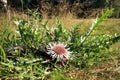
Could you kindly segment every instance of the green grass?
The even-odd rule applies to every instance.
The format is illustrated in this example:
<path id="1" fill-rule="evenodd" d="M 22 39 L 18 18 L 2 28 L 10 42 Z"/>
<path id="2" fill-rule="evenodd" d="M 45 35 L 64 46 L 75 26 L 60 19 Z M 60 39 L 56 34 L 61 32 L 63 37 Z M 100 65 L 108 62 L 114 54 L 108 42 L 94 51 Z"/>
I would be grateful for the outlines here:
<path id="1" fill-rule="evenodd" d="M 21 18 L 16 14 L 14 15 L 17 15 L 15 18 L 11 17 L 11 20 L 6 20 L 7 18 L 3 16 L 0 17 L 0 42 L 1 40 L 0 47 L 0 79 L 11 80 L 15 79 L 20 80 L 74 80 L 113 80 L 120 79 L 120 41 L 119 43 L 120 35 L 120 31 L 119 33 L 120 25 L 120 21 L 115 19 L 106 19 L 107 16 L 110 11 L 106 12 L 108 13 L 104 13 L 102 17 L 98 18 L 98 22 L 94 23 L 93 24 L 93 19 L 89 20 L 71 20 L 62 18 L 58 19 L 49 20 L 47 23 L 46 19 L 39 19 L 33 12 L 33 17 L 24 18 L 24 16 L 20 16 L 23 18 Z M 44 52 L 44 47 L 50 42 L 57 42 L 55 41 L 65 42 L 63 43 L 67 44 L 70 49 L 72 57 L 64 66 L 59 65 L 57 61 L 50 61 L 50 59 L 45 56 L 43 56 Z M 19 32 L 18 34 L 16 31 L 17 29 Z M 47 64 L 43 62 L 48 61 Z M 18 23 L 20 24 L 16 26 L 17 22 Z M 92 23 L 93 25 L 94 26 L 90 27 Z"/>

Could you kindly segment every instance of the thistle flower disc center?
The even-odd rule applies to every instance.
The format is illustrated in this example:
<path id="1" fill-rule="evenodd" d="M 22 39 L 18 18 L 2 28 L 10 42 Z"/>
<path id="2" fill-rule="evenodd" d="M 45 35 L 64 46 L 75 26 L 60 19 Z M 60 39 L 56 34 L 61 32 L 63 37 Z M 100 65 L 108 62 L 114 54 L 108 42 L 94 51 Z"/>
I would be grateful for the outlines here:
<path id="1" fill-rule="evenodd" d="M 65 54 L 66 52 L 66 50 L 64 46 L 60 45 L 54 45 L 52 49 L 55 53 L 60 54 Z"/>

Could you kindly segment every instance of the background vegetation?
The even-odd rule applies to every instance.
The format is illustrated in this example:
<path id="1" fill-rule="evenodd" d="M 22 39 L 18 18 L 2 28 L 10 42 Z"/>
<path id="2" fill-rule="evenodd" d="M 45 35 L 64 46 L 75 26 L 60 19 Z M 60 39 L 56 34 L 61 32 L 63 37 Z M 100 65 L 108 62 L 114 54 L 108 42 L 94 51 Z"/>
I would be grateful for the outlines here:
<path id="1" fill-rule="evenodd" d="M 106 10 L 106 8 L 115 8 L 115 10 L 113 14 L 110 16 L 114 18 L 119 18 L 120 16 L 120 1 L 118 0 L 61 0 L 61 2 L 55 2 L 58 0 L 16 0 L 18 1 L 12 0 L 8 0 L 8 4 L 11 9 L 11 10 L 24 11 L 26 14 L 27 12 L 27 10 L 30 9 L 35 10 L 33 9 L 38 9 L 39 15 L 39 16 L 43 16 L 45 15 L 50 18 L 54 16 L 63 16 L 63 15 L 65 16 L 71 14 L 72 14 L 74 18 L 95 18 L 99 13 L 99 17 L 102 13 L 101 12 L 102 10 Z M 2 3 L 0 3 L 0 8 L 2 8 Z"/>

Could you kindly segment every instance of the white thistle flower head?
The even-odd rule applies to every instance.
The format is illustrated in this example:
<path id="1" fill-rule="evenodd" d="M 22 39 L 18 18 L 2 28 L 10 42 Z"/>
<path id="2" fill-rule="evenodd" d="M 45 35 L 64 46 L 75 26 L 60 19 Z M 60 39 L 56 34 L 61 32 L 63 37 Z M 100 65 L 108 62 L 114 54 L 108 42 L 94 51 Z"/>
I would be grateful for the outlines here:
<path id="1" fill-rule="evenodd" d="M 50 43 L 46 46 L 47 52 L 45 52 L 53 58 L 51 59 L 57 59 L 61 61 L 65 59 L 68 60 L 70 57 L 70 53 L 72 52 L 69 51 L 69 47 L 68 49 L 66 44 L 65 46 L 63 43 L 57 42 L 59 43 L 55 42 L 57 43 Z"/>

